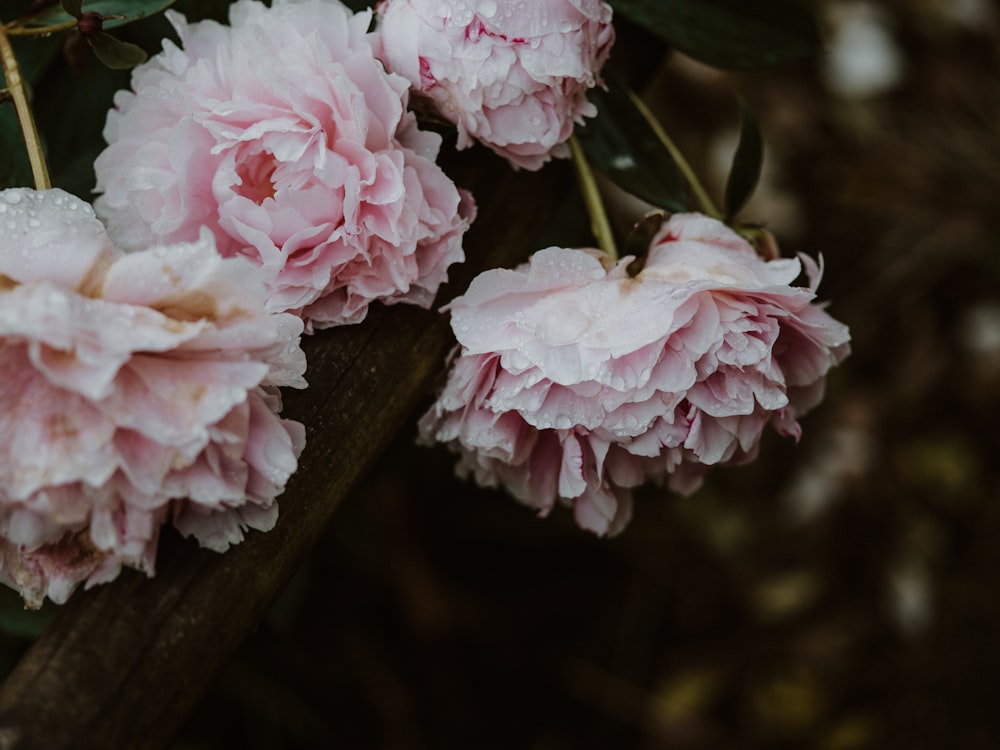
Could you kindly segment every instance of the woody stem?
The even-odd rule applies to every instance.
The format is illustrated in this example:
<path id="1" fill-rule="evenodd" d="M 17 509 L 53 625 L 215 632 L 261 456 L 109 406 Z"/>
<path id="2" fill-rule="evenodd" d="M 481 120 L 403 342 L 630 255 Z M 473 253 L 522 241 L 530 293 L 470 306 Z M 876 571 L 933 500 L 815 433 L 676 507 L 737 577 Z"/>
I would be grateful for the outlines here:
<path id="1" fill-rule="evenodd" d="M 51 184 L 40 140 L 19 67 L 4 26 L 0 23 L 0 62 L 7 85 L 6 91 L 11 95 L 19 120 L 36 188 L 42 190 L 50 188 Z"/>

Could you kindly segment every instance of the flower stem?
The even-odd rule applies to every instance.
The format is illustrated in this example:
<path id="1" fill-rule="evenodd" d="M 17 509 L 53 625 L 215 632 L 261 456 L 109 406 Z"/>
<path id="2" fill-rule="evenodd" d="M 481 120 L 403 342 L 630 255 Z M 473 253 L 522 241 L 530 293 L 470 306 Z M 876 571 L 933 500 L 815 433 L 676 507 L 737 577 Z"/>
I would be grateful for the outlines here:
<path id="1" fill-rule="evenodd" d="M 5 28 L 8 37 L 19 36 L 49 36 L 53 34 L 78 28 L 78 23 L 75 18 L 74 20 L 60 24 L 51 26 L 39 26 L 35 27 L 22 25 L 20 21 L 14 21 L 9 23 Z"/>
<path id="2" fill-rule="evenodd" d="M 723 219 L 723 215 L 717 208 L 704 187 L 681 152 L 643 102 L 633 91 L 629 90 L 629 97 L 640 113 L 650 126 L 654 133 L 668 151 L 680 171 L 690 187 L 705 214 L 716 219 Z"/>
<path id="3" fill-rule="evenodd" d="M 582 196 L 591 221 L 591 228 L 600 249 L 613 259 L 617 260 L 618 255 L 610 223 L 593 173 L 576 136 L 572 134 L 569 140 L 575 172 Z"/>
<path id="4" fill-rule="evenodd" d="M 35 187 L 39 190 L 49 189 L 51 185 L 39 137 L 18 64 L 4 27 L 0 24 L 0 62 L 7 84 L 7 90 L 12 97 L 21 127 L 35 183 Z"/>

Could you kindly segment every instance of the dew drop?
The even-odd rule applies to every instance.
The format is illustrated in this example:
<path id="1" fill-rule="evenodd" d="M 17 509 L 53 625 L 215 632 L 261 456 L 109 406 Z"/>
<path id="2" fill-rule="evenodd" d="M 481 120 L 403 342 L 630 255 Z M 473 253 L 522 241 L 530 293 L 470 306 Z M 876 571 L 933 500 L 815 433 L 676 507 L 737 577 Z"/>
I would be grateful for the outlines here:
<path id="1" fill-rule="evenodd" d="M 31 228 L 36 229 L 41 226 L 41 221 L 34 217 L 30 217 L 28 221 L 28 226 Z"/>
<path id="2" fill-rule="evenodd" d="M 21 203 L 23 197 L 20 191 L 15 190 L 6 192 L 3 196 L 4 200 L 10 205 L 16 205 Z"/>

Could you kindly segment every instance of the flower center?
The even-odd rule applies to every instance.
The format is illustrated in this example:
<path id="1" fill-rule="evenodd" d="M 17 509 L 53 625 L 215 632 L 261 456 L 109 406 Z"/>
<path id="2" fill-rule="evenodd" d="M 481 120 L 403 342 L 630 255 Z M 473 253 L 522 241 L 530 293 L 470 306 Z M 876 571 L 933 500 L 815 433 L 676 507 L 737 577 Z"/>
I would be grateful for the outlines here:
<path id="1" fill-rule="evenodd" d="M 267 198 L 273 198 L 275 194 L 275 188 L 272 178 L 276 168 L 276 163 L 272 153 L 265 151 L 258 151 L 254 153 L 244 154 L 237 158 L 236 173 L 240 182 L 233 186 L 233 190 L 239 195 L 248 199 L 259 205 Z"/>

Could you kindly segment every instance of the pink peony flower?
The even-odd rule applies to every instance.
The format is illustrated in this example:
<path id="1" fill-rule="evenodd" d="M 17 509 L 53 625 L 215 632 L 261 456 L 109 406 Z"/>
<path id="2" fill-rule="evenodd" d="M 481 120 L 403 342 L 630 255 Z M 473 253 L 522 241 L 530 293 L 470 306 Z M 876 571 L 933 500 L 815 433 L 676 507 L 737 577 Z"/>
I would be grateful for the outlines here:
<path id="1" fill-rule="evenodd" d="M 420 422 L 421 443 L 442 442 L 461 456 L 456 472 L 487 486 L 501 486 L 545 516 L 557 501 L 572 505 L 578 525 L 600 534 L 614 534 L 623 528 L 631 516 L 631 487 L 668 476 L 672 488 L 686 493 L 695 490 L 710 466 L 745 462 L 755 456 L 764 427 L 770 423 L 780 434 L 800 436 L 797 418 L 821 400 L 826 372 L 848 354 L 849 331 L 814 302 L 820 271 L 810 258 L 762 261 L 747 242 L 722 223 L 696 214 L 675 215 L 654 238 L 643 270 L 634 278 L 625 273 L 632 257 L 614 263 L 601 252 L 547 248 L 515 270 L 489 270 L 474 280 L 466 294 L 451 303 L 452 327 L 461 346 L 441 395 Z M 809 287 L 789 286 L 805 265 Z"/>
<path id="2" fill-rule="evenodd" d="M 267 313 L 263 285 L 249 262 L 219 257 L 208 231 L 194 241 L 125 254 L 115 248 L 89 205 L 59 190 L 35 191 L 18 188 L 0 192 L 0 461 L 0 580 L 19 590 L 29 606 L 39 606 L 46 595 L 61 604 L 82 580 L 91 585 L 113 579 L 123 564 L 152 574 L 159 528 L 166 520 L 210 549 L 221 551 L 242 540 L 244 529 L 270 530 L 278 515 L 275 500 L 294 471 L 304 443 L 303 425 L 278 418 L 280 399 L 276 386 L 304 387 L 305 356 L 298 345 L 303 323 L 295 315 Z"/>
<path id="3" fill-rule="evenodd" d="M 368 29 L 371 11 L 354 15 L 336 0 L 276 0 L 271 8 L 253 0 L 240 0 L 230 7 L 230 27 L 207 21 L 189 25 L 179 13 L 167 12 L 181 39 L 182 49 L 167 41 L 162 52 L 133 70 L 133 92 L 119 91 L 103 132 L 109 145 L 95 163 L 99 197 L 94 205 L 117 245 L 129 251 L 161 242 L 194 241 L 203 225 L 210 228 L 224 257 L 245 256 L 257 267 L 268 288 L 268 309 L 297 312 L 306 320 L 306 330 L 362 321 L 372 299 L 429 306 L 450 265 L 464 259 L 461 240 L 475 213 L 471 197 L 460 191 L 435 163 L 441 137 L 417 129 L 415 117 L 406 111 L 407 81 L 386 71 L 373 55 Z"/>
<path id="4" fill-rule="evenodd" d="M 378 5 L 380 54 L 389 69 L 406 77 L 415 91 L 441 115 L 458 126 L 458 148 L 465 148 L 477 139 L 516 166 L 536 171 L 553 156 L 568 157 L 567 141 L 574 125 L 597 111 L 584 95 L 587 89 L 595 85 L 614 41 L 611 6 L 599 0 L 385 0 Z"/>

